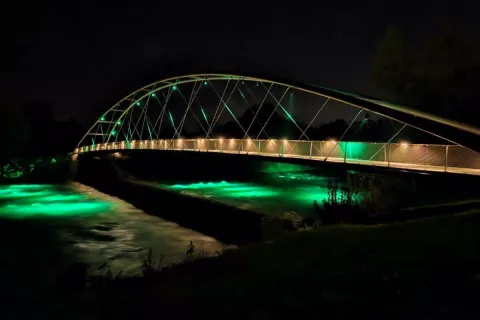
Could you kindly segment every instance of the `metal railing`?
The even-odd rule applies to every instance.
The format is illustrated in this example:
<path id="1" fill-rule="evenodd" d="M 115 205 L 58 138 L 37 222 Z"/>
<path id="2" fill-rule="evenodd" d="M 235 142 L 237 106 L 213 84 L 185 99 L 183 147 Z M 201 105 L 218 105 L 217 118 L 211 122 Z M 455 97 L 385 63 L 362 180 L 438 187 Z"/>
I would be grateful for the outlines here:
<path id="1" fill-rule="evenodd" d="M 169 150 L 247 154 L 272 157 L 285 157 L 307 159 L 319 161 L 337 162 L 366 165 L 435 172 L 444 172 L 480 175 L 480 154 L 465 147 L 454 145 L 411 144 L 403 143 L 386 143 L 319 141 L 287 140 L 235 139 L 173 139 L 159 140 L 125 141 L 85 146 L 75 149 L 75 153 L 109 150 L 144 149 L 157 150 Z"/>

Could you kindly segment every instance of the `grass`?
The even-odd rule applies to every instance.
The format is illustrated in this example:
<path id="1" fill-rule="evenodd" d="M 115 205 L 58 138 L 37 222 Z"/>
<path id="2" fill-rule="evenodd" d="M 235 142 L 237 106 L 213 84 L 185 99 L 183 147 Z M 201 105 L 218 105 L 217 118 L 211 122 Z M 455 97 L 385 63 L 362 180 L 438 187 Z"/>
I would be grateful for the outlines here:
<path id="1" fill-rule="evenodd" d="M 300 318 L 308 316 L 341 318 L 440 319 L 453 317 L 460 318 L 478 314 L 477 301 L 480 291 L 480 212 L 469 212 L 389 225 L 369 226 L 337 225 L 291 235 L 277 242 L 252 245 L 227 253 L 217 258 L 199 260 L 170 268 L 149 277 L 116 281 L 107 287 L 88 291 L 85 295 L 75 296 L 74 304 L 84 306 L 79 315 L 124 318 L 147 318 L 170 314 L 178 318 L 266 319 L 290 316 Z"/>

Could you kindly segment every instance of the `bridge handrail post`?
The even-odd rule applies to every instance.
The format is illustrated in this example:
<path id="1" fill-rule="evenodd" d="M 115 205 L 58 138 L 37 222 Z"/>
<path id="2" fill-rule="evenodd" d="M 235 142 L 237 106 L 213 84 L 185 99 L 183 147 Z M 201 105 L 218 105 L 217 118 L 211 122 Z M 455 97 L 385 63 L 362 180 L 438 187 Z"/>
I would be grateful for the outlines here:
<path id="1" fill-rule="evenodd" d="M 311 160 L 312 156 L 313 142 L 312 140 L 310 143 L 310 146 L 309 157 Z"/>
<path id="2" fill-rule="evenodd" d="M 388 151 L 388 157 L 387 159 L 388 165 L 389 168 L 390 166 L 391 150 L 391 144 L 389 143 L 387 143 Z"/>
<path id="3" fill-rule="evenodd" d="M 446 145 L 445 152 L 445 172 L 447 172 L 448 164 L 448 155 L 449 145 Z"/>
<path id="4" fill-rule="evenodd" d="M 346 163 L 348 148 L 348 140 L 345 145 L 344 159 L 344 163 Z"/>

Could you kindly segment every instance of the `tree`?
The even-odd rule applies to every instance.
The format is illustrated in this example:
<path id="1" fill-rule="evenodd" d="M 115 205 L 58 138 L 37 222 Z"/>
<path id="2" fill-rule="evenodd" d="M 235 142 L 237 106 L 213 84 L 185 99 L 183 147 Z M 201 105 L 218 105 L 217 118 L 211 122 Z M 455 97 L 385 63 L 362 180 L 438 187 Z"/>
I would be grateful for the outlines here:
<path id="1" fill-rule="evenodd" d="M 0 139 L 2 146 L 0 149 L 0 159 L 4 159 L 17 154 L 22 151 L 26 142 L 30 135 L 29 127 L 22 114 L 11 108 L 8 108 L 4 106 L 0 106 Z"/>
<path id="2" fill-rule="evenodd" d="M 381 90 L 385 91 L 391 100 L 401 103 L 406 103 L 410 95 L 411 86 L 414 81 L 412 68 L 413 60 L 407 47 L 404 34 L 401 29 L 394 27 L 389 27 L 384 36 L 377 46 L 373 64 L 373 80 Z"/>
<path id="3" fill-rule="evenodd" d="M 435 35 L 407 42 L 405 35 L 400 28 L 390 27 L 378 44 L 373 65 L 373 80 L 386 98 L 394 102 L 413 105 L 424 111 L 461 121 L 469 122 L 475 125 L 480 124 L 476 117 L 476 113 L 480 100 L 477 84 L 480 79 L 480 49 L 474 44 L 478 42 L 464 30 L 450 26 L 448 26 Z"/>

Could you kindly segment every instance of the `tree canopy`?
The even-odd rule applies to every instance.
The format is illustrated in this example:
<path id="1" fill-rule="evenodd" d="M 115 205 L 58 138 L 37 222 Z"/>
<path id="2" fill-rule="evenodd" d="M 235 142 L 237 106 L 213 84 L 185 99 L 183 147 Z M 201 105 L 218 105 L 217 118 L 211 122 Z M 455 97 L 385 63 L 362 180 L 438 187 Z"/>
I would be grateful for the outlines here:
<path id="1" fill-rule="evenodd" d="M 389 27 L 386 31 L 384 36 L 378 43 L 373 64 L 373 79 L 385 98 L 394 102 L 411 105 L 421 110 L 456 120 L 467 122 L 478 126 L 480 122 L 476 116 L 480 99 L 480 94 L 477 89 L 480 78 L 480 52 L 475 38 L 461 29 L 450 26 L 431 36 L 412 39 L 401 29 L 397 27 Z"/>

